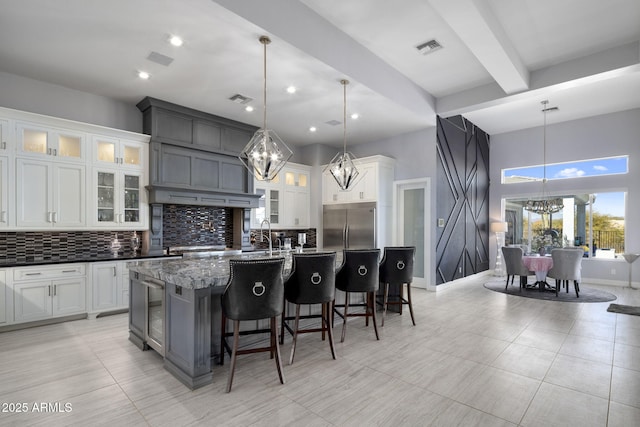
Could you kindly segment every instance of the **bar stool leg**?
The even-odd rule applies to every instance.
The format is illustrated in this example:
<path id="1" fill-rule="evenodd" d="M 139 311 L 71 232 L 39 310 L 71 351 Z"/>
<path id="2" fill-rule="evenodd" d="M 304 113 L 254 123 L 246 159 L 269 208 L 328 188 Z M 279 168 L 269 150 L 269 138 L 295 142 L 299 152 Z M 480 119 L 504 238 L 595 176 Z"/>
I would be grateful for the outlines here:
<path id="1" fill-rule="evenodd" d="M 373 292 L 368 292 L 368 301 L 367 306 L 368 304 L 367 310 L 371 309 L 371 313 L 376 339 L 379 340 L 379 336 L 378 331 L 376 319 L 375 308 L 375 293 Z"/>
<path id="2" fill-rule="evenodd" d="M 346 292 L 344 312 L 342 332 L 341 337 L 341 342 L 344 342 L 346 330 L 347 322 L 347 317 L 349 302 L 349 292 Z"/>
<path id="3" fill-rule="evenodd" d="M 413 306 L 412 308 L 411 288 L 411 283 L 407 283 L 407 299 L 411 317 L 413 326 L 415 326 L 416 325 L 414 317 Z"/>
<path id="4" fill-rule="evenodd" d="M 384 323 L 386 315 L 387 310 L 388 298 L 389 284 L 385 282 L 384 286 L 383 301 L 383 312 L 382 317 L 381 326 L 384 326 Z"/>
<path id="5" fill-rule="evenodd" d="M 226 392 L 229 393 L 231 390 L 234 374 L 236 363 L 238 346 L 239 336 L 239 331 L 240 327 L 239 326 L 240 322 L 236 319 L 234 322 L 233 345 L 230 368 L 228 379 Z"/>
<path id="6" fill-rule="evenodd" d="M 334 360 L 336 359 L 332 327 L 332 324 L 329 317 L 329 313 L 333 313 L 333 305 L 334 301 L 326 302 L 326 308 L 324 311 L 326 314 L 326 316 L 323 316 L 323 322 L 326 326 L 328 337 L 330 344 L 331 353 Z M 324 308 L 324 303 L 323 306 Z"/>
<path id="7" fill-rule="evenodd" d="M 225 346 L 226 323 L 226 316 L 222 313 L 221 320 L 221 344 L 220 348 L 221 350 L 220 355 L 220 359 L 219 363 L 221 366 L 224 365 L 225 351 L 226 351 Z"/>
<path id="8" fill-rule="evenodd" d="M 294 330 L 292 342 L 292 346 L 290 355 L 289 364 L 292 364 L 294 359 L 295 352 L 297 341 L 298 331 L 299 327 L 300 305 L 301 304 L 296 304 L 296 312 L 295 317 Z"/>
<path id="9" fill-rule="evenodd" d="M 277 338 L 276 340 L 277 330 L 276 317 L 271 317 L 271 329 L 272 341 L 274 345 L 275 349 L 275 356 L 278 373 L 281 384 L 285 384 L 285 380 L 281 360 L 280 349 Z"/>
<path id="10" fill-rule="evenodd" d="M 325 304 L 321 304 L 321 310 L 322 308 L 321 316 L 324 322 L 326 310 L 326 306 Z M 323 326 L 321 333 L 323 342 L 325 340 L 326 332 Z"/>

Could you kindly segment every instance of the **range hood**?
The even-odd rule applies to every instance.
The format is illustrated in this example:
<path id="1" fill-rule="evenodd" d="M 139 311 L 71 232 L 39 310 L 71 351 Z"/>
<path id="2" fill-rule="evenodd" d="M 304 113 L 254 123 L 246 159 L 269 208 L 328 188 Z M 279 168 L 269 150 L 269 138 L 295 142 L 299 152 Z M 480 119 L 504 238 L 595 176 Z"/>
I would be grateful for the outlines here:
<path id="1" fill-rule="evenodd" d="M 172 204 L 193 205 L 219 207 L 250 208 L 258 207 L 258 201 L 261 196 L 256 194 L 242 193 L 232 193 L 217 191 L 211 191 L 200 189 L 190 189 L 160 186 L 148 186 L 147 189 L 149 193 L 149 203 L 154 204 Z"/>
<path id="2" fill-rule="evenodd" d="M 253 126 L 188 108 L 153 98 L 147 97 L 136 105 L 143 112 L 143 131 L 151 136 L 150 146 L 149 167 L 150 184 L 147 188 L 150 204 L 178 204 L 246 208 L 253 208 L 258 206 L 259 195 L 253 194 L 253 178 L 243 165 L 238 156 L 257 128 Z"/>

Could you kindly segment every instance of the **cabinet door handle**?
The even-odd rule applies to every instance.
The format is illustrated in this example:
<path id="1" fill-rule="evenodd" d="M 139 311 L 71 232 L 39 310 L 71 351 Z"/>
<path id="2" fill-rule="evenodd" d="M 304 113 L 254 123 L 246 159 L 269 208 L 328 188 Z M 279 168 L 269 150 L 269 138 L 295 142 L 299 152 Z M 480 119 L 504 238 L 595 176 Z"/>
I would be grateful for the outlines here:
<path id="1" fill-rule="evenodd" d="M 57 221 L 57 212 L 52 212 L 52 218 L 54 223 L 58 222 Z"/>
<path id="2" fill-rule="evenodd" d="M 53 222 L 52 218 L 53 216 L 53 212 L 49 211 L 51 212 L 47 212 L 47 222 L 51 223 Z"/>
<path id="3" fill-rule="evenodd" d="M 63 270 L 62 273 L 74 273 L 78 271 L 75 269 L 71 269 L 73 270 Z"/>
<path id="4" fill-rule="evenodd" d="M 50 148 L 47 149 L 47 154 L 50 155 L 52 154 L 52 149 Z"/>
<path id="5" fill-rule="evenodd" d="M 57 156 L 57 149 L 53 149 L 53 155 L 56 156 Z"/>
<path id="6" fill-rule="evenodd" d="M 0 222 L 6 223 L 7 221 L 7 213 L 6 211 L 2 211 L 0 214 Z"/>
<path id="7" fill-rule="evenodd" d="M 56 296 L 57 290 L 57 285 L 53 285 L 53 296 Z"/>
<path id="8" fill-rule="evenodd" d="M 35 272 L 33 273 L 25 273 L 25 276 L 33 276 L 40 275 L 43 273 L 39 272 Z"/>
<path id="9" fill-rule="evenodd" d="M 116 277 L 116 268 L 115 266 L 111 268 L 113 268 L 113 276 Z"/>
<path id="10" fill-rule="evenodd" d="M 2 144 L 2 149 L 6 149 L 7 148 L 7 144 L 6 141 L 3 141 Z"/>
<path id="11" fill-rule="evenodd" d="M 48 296 L 51 297 L 51 285 L 49 285 L 48 288 Z"/>

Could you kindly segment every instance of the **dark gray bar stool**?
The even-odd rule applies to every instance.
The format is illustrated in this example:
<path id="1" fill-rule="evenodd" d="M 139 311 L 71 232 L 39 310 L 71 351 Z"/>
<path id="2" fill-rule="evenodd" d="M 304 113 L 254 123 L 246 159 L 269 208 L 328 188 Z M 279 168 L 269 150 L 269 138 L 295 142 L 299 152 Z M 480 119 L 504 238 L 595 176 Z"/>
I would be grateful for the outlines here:
<path id="1" fill-rule="evenodd" d="M 335 263 L 336 253 L 326 253 L 293 254 L 292 274 L 285 280 L 285 300 L 296 305 L 295 316 L 287 317 L 282 314 L 281 343 L 284 337 L 285 328 L 292 334 L 293 339 L 289 363 L 293 364 L 298 334 L 305 333 L 322 332 L 322 339 L 325 340 L 325 332 L 328 336 L 332 357 L 336 359 L 331 321 L 330 317 L 335 295 Z M 299 320 L 311 318 L 321 318 L 320 328 L 299 329 Z M 303 305 L 322 304 L 322 314 L 300 315 L 300 309 Z M 294 328 L 290 328 L 287 321 L 294 320 Z"/>
<path id="2" fill-rule="evenodd" d="M 380 249 L 365 249 L 363 250 L 344 250 L 343 263 L 336 275 L 336 288 L 346 293 L 345 300 L 345 304 L 334 304 L 334 313 L 339 315 L 343 320 L 343 325 L 341 337 L 341 342 L 343 342 L 345 337 L 347 321 L 347 317 L 358 316 L 365 316 L 367 327 L 369 322 L 369 317 L 372 317 L 376 339 L 379 340 L 376 318 L 375 294 L 379 284 L 379 261 Z M 350 294 L 354 292 L 363 293 L 366 295 L 364 304 L 349 304 Z M 365 313 L 348 313 L 349 306 L 360 306 L 365 307 Z M 335 308 L 343 306 L 343 313 L 341 313 Z"/>
<path id="3" fill-rule="evenodd" d="M 384 284 L 383 299 L 383 307 L 382 326 L 384 326 L 384 322 L 387 310 L 389 304 L 401 306 L 399 312 L 402 315 L 402 306 L 406 304 L 409 308 L 412 322 L 416 326 L 411 297 L 411 285 L 413 278 L 413 270 L 415 254 L 415 247 L 411 247 L 385 247 L 382 260 L 379 267 L 380 275 L 380 282 Z M 389 289 L 390 285 L 399 288 L 399 295 L 395 296 L 393 300 L 389 302 Z M 403 296 L 403 284 L 407 284 L 407 300 Z"/>
<path id="4" fill-rule="evenodd" d="M 272 359 L 275 353 L 276 364 L 280 381 L 284 385 L 285 380 L 280 357 L 280 350 L 277 337 L 277 328 L 276 317 L 282 313 L 284 304 L 284 290 L 283 277 L 284 258 L 245 260 L 229 260 L 230 277 L 226 288 L 221 298 L 222 308 L 221 359 L 220 364 L 224 364 L 224 355 L 225 349 L 230 350 L 225 338 L 230 335 L 226 331 L 226 319 L 234 320 L 233 347 L 231 351 L 231 362 L 226 391 L 231 391 L 237 356 L 243 354 L 270 351 Z M 267 319 L 270 319 L 270 346 L 238 350 L 240 321 Z M 265 332 L 263 329 L 251 332 Z"/>

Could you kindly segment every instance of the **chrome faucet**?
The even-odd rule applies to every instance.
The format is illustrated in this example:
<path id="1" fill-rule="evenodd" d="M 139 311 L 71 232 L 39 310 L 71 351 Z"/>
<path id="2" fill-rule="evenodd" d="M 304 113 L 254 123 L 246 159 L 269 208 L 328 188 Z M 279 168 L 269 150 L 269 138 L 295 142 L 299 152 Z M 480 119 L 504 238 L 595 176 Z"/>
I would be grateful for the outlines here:
<path id="1" fill-rule="evenodd" d="M 269 246 L 269 257 L 273 256 L 272 244 L 271 231 L 271 225 L 269 220 L 265 218 L 266 219 L 263 219 L 260 225 L 260 242 L 263 242 L 265 237 L 264 235 L 263 230 L 263 226 L 265 222 L 267 223 L 268 227 L 268 236 L 265 236 L 268 240 Z"/>

